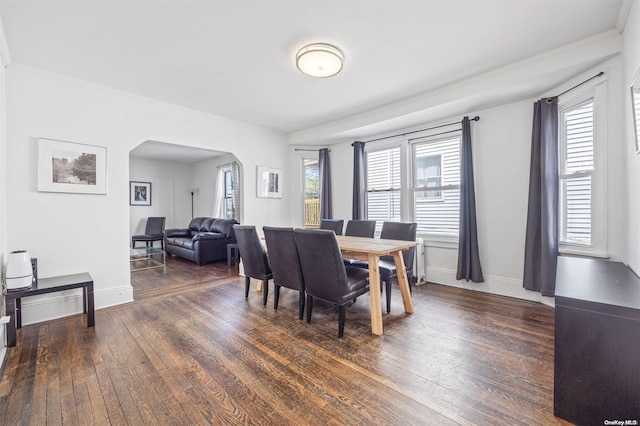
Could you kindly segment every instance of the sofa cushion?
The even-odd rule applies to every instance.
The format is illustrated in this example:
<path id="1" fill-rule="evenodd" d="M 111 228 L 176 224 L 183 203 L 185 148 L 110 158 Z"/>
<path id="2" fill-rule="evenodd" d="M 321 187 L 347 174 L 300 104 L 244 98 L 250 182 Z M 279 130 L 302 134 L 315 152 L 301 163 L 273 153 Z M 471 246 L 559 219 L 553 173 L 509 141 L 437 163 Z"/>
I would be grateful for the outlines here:
<path id="1" fill-rule="evenodd" d="M 235 239 L 235 234 L 233 229 L 233 225 L 238 223 L 237 221 L 230 219 L 214 219 L 210 227 L 210 232 L 217 232 L 226 235 L 227 238 L 231 239 Z"/>
<path id="2" fill-rule="evenodd" d="M 175 238 L 178 237 L 186 238 L 191 237 L 191 233 L 189 230 L 183 229 L 170 229 L 165 231 L 165 236 L 168 240 L 173 237 Z"/>
<path id="3" fill-rule="evenodd" d="M 192 241 L 190 236 L 185 237 L 183 236 L 173 236 L 171 237 L 166 237 L 166 244 L 169 245 L 174 245 L 179 247 L 183 247 L 185 242 L 187 242 L 191 243 L 191 241 Z"/>
<path id="4" fill-rule="evenodd" d="M 190 222 L 188 227 L 189 231 L 200 231 L 200 227 L 203 221 L 210 218 L 202 217 L 197 217 L 199 218 L 195 218 Z"/>
<path id="5" fill-rule="evenodd" d="M 210 232 L 211 230 L 211 226 L 215 219 L 213 218 L 205 218 L 202 222 L 199 227 L 199 231 L 202 232 Z"/>

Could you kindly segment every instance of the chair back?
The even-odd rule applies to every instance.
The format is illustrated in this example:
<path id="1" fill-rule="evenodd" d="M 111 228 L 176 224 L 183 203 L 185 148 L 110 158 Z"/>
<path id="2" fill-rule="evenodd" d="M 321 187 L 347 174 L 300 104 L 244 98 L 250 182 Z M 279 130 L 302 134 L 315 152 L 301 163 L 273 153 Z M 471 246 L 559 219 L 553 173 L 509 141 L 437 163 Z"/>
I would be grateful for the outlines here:
<path id="1" fill-rule="evenodd" d="M 329 230 L 313 229 L 294 229 L 294 235 L 307 294 L 335 303 L 342 303 L 342 295 L 349 293 L 346 271 L 334 231 Z"/>
<path id="2" fill-rule="evenodd" d="M 294 235 L 293 228 L 284 228 L 264 226 L 263 230 L 266 242 L 269 261 L 273 274 L 273 282 L 277 285 L 300 291 L 304 289 L 304 283 Z"/>
<path id="3" fill-rule="evenodd" d="M 408 241 L 415 241 L 417 236 L 417 223 L 403 222 L 384 222 L 382 228 L 380 239 L 388 239 Z M 402 252 L 406 270 L 412 270 L 415 256 L 415 247 L 411 247 L 411 248 Z M 382 256 L 381 260 L 393 262 L 393 256 Z"/>
<path id="4" fill-rule="evenodd" d="M 319 229 L 328 230 L 333 230 L 336 235 L 342 235 L 344 220 L 340 219 L 321 219 Z"/>
<path id="5" fill-rule="evenodd" d="M 165 228 L 165 217 L 149 217 L 146 224 L 145 231 L 145 235 L 153 235 L 162 236 L 164 232 Z"/>
<path id="6" fill-rule="evenodd" d="M 351 236 L 372 238 L 374 237 L 376 221 L 370 220 L 348 220 L 345 231 L 345 236 Z"/>
<path id="7" fill-rule="evenodd" d="M 255 226 L 243 225 L 233 225 L 234 230 L 238 246 L 239 253 L 242 260 L 245 275 L 254 278 L 263 280 L 268 275 L 272 273 L 268 258 L 259 237 Z"/>

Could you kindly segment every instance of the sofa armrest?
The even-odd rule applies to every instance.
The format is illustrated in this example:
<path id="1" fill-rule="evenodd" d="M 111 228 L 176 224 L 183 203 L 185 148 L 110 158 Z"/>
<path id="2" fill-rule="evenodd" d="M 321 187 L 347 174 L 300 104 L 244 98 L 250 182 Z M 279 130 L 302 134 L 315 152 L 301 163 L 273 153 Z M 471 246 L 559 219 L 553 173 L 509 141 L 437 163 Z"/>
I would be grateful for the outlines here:
<path id="1" fill-rule="evenodd" d="M 192 239 L 193 241 L 210 240 L 219 240 L 226 239 L 226 235 L 221 233 L 207 232 L 200 232 L 196 234 L 195 234 Z"/>
<path id="2" fill-rule="evenodd" d="M 164 231 L 164 233 L 166 237 L 191 237 L 191 231 L 187 229 L 169 229 Z"/>

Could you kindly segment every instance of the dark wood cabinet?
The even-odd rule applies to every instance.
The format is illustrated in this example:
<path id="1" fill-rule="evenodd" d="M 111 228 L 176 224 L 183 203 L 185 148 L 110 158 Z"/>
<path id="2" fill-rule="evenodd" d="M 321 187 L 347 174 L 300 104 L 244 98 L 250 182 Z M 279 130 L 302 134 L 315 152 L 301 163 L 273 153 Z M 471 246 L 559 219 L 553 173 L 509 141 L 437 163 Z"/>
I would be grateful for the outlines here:
<path id="1" fill-rule="evenodd" d="M 631 425 L 640 423 L 640 280 L 623 263 L 601 260 L 562 256 L 558 260 L 555 305 L 555 334 L 554 415 L 579 425 L 603 425 L 607 421 L 618 421 Z"/>

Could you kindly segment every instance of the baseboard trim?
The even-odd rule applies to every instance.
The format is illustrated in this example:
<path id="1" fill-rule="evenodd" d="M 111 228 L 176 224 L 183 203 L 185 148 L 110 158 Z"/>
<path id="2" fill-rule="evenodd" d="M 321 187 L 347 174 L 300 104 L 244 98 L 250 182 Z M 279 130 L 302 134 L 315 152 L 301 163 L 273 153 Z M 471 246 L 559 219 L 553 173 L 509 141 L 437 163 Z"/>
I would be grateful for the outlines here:
<path id="1" fill-rule="evenodd" d="M 426 275 L 429 282 L 460 288 L 492 294 L 516 298 L 524 300 L 539 302 L 550 306 L 554 306 L 554 298 L 541 296 L 540 293 L 527 290 L 522 287 L 522 281 L 517 279 L 510 278 L 491 275 L 484 275 L 485 282 L 479 283 L 469 282 L 462 280 L 456 280 L 456 271 L 451 269 L 441 268 L 427 267 Z"/>
<path id="2" fill-rule="evenodd" d="M 70 290 L 68 291 L 55 293 L 39 296 L 35 296 L 22 299 L 22 325 L 32 324 L 78 314 L 83 312 L 82 301 L 82 291 L 78 290 Z M 131 302 L 133 301 L 133 290 L 132 285 L 128 284 L 119 287 L 115 287 L 104 290 L 94 291 L 95 309 L 99 309 Z"/>

